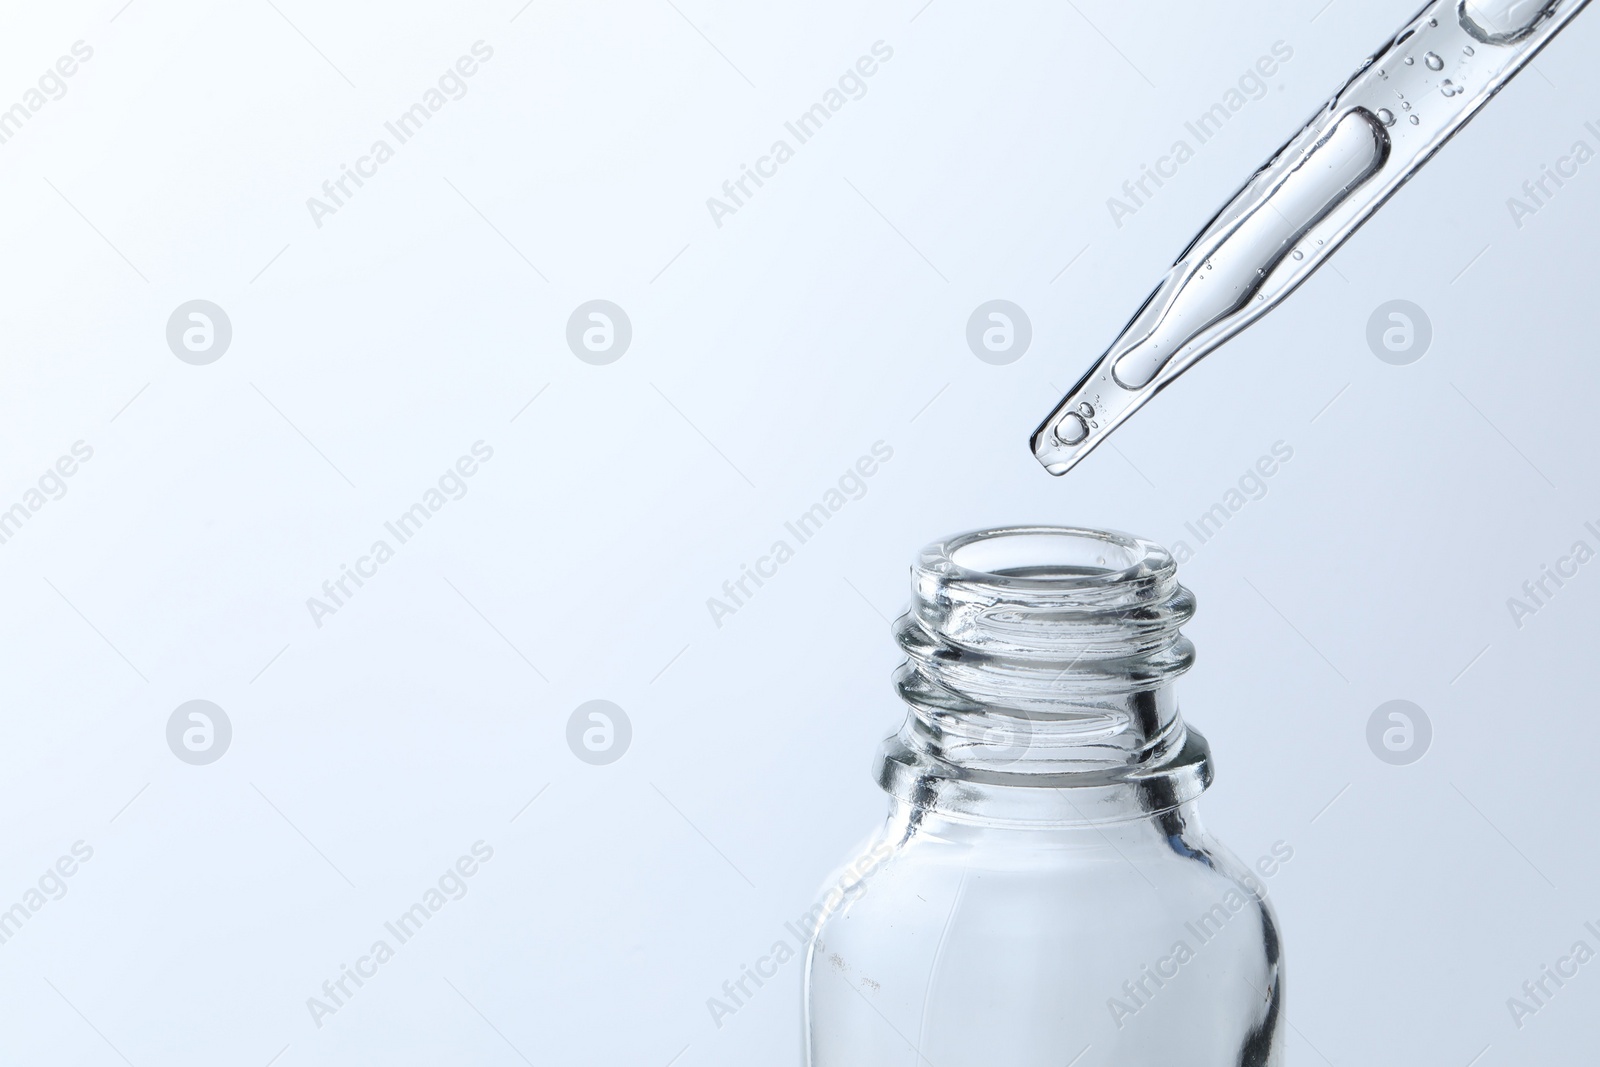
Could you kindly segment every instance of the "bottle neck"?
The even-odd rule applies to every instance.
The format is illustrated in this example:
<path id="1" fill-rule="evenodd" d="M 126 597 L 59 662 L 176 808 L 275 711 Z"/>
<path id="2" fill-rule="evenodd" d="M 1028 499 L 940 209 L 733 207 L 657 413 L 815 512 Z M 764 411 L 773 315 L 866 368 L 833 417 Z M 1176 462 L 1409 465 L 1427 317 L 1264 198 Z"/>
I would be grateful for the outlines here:
<path id="1" fill-rule="evenodd" d="M 895 675 L 895 686 L 910 710 L 904 726 L 880 751 L 878 780 L 885 790 L 908 804 L 949 817 L 1008 823 L 1105 823 L 1137 818 L 1178 806 L 1198 795 L 1211 781 L 1207 745 L 1182 719 L 1172 681 L 1192 665 L 1195 651 L 1179 628 L 1194 615 L 1194 597 L 1177 582 L 1175 561 L 1158 545 L 1125 535 L 1071 528 L 1030 527 L 980 531 L 928 546 L 913 566 L 913 602 L 893 631 L 908 658 Z"/>

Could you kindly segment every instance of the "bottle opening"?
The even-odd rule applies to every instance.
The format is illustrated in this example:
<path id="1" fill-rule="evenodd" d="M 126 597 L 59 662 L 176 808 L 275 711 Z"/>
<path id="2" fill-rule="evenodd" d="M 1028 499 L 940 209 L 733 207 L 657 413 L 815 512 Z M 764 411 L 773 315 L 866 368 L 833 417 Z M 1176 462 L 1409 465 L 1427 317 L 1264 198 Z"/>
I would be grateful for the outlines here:
<path id="1" fill-rule="evenodd" d="M 1070 527 L 1030 526 L 974 531 L 928 545 L 913 566 L 913 597 L 908 619 L 930 640 L 950 651 L 993 654 L 1024 662 L 1053 664 L 1058 676 L 1031 697 L 1048 701 L 1059 698 L 1077 682 L 1099 690 L 1092 682 L 1100 661 L 1129 658 L 1133 676 L 1153 667 L 1163 674 L 1188 667 L 1185 654 L 1188 648 L 1177 629 L 1193 615 L 1193 597 L 1177 583 L 1177 565 L 1166 550 L 1153 542 L 1122 533 Z M 974 699 L 1005 702 L 978 678 L 970 692 Z M 994 663 L 991 681 L 1009 674 L 1010 663 Z M 952 665 L 947 655 L 928 668 L 935 672 Z M 1126 678 L 1103 679 L 1124 689 Z M 1013 696 L 1029 697 L 1011 686 Z M 902 628 L 896 633 L 916 639 Z"/>
<path id="2" fill-rule="evenodd" d="M 913 570 L 913 599 L 894 634 L 909 658 L 897 678 L 902 695 L 923 720 L 946 737 L 968 740 L 972 759 L 984 759 L 984 738 L 1022 731 L 1028 742 L 1020 758 L 1013 737 L 1003 759 L 1136 759 L 1176 728 L 1176 706 L 1167 685 L 1193 663 L 1193 648 L 1179 630 L 1194 614 L 1194 597 L 1177 582 L 1177 564 L 1161 546 L 1126 534 L 1080 528 L 1036 526 L 977 531 L 934 543 L 923 550 Z"/>
<path id="3" fill-rule="evenodd" d="M 1028 527 L 976 532 L 949 540 L 942 548 L 953 567 L 969 573 L 973 578 L 1027 579 L 1057 583 L 1083 578 L 1103 578 L 1133 569 L 1148 555 L 1148 546 L 1126 535 L 1046 527 Z M 930 549 L 937 553 L 939 545 Z"/>
<path id="4" fill-rule="evenodd" d="M 998 787 L 1102 784 L 1154 772 L 1184 751 L 1190 766 L 1199 766 L 1203 742 L 1185 729 L 1171 682 L 1193 664 L 1193 646 L 1180 632 L 1195 610 L 1194 598 L 1177 581 L 1177 564 L 1163 547 L 1147 540 L 1118 532 L 1059 526 L 1021 526 L 971 532 L 933 543 L 922 550 L 912 568 L 912 604 L 893 629 L 908 658 L 895 675 L 896 688 L 910 710 L 905 726 L 886 751 L 891 779 L 917 766 L 967 787 L 981 780 Z"/>

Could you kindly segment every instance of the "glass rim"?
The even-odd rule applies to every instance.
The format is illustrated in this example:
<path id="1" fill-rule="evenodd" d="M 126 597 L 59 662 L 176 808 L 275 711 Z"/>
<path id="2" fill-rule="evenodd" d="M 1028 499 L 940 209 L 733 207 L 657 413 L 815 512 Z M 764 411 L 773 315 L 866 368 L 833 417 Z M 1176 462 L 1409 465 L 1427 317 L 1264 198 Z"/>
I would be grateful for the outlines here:
<path id="1" fill-rule="evenodd" d="M 1084 527 L 1042 524 L 1008 526 L 975 530 L 942 539 L 926 546 L 919 555 L 918 569 L 937 576 L 940 580 L 979 584 L 1004 589 L 1063 592 L 1073 589 L 1102 589 L 1133 584 L 1156 575 L 1174 573 L 1177 564 L 1166 549 L 1153 541 L 1122 532 Z M 973 549 L 1003 541 L 1041 547 L 1037 552 L 1018 552 L 1018 562 L 1005 568 L 975 565 Z M 1011 566 L 1047 566 L 1054 565 L 1084 567 L 1084 572 L 1043 575 L 1000 573 Z M 1086 562 L 1085 558 L 1108 549 L 1120 556 L 1116 563 Z M 1076 558 L 1064 558 L 1059 546 L 1072 543 L 1089 550 Z M 1057 550 L 1044 548 L 1053 544 Z"/>

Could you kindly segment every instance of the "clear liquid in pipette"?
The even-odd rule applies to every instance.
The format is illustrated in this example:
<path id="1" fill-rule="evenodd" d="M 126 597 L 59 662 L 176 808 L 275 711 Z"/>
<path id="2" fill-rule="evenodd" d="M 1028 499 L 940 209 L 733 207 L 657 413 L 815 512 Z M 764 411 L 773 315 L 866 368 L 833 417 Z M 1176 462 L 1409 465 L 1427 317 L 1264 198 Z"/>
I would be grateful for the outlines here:
<path id="1" fill-rule="evenodd" d="M 1531 39 L 1549 19 L 1565 24 L 1588 0 L 1441 0 L 1427 10 L 1366 63 L 1304 130 L 1264 166 L 1194 242 L 1102 360 L 1065 399 L 1035 438 L 1035 451 L 1055 474 L 1066 470 L 1175 374 L 1255 321 L 1301 283 L 1446 140 L 1463 125 L 1559 26 Z M 1101 411 L 1093 425 L 1075 407 L 1091 394 Z"/>

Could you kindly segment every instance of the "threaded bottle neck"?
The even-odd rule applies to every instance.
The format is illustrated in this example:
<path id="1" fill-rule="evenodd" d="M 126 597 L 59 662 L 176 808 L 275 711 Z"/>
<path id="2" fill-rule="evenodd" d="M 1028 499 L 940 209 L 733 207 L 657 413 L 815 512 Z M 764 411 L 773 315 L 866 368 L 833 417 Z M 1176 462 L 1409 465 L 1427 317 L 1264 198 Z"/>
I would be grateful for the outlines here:
<path id="1" fill-rule="evenodd" d="M 1119 783 L 1165 781 L 1175 767 L 1188 784 L 1177 791 L 1194 796 L 1208 781 L 1203 739 L 1184 727 L 1171 682 L 1193 664 L 1194 648 L 1179 630 L 1194 614 L 1195 598 L 1177 582 L 1177 564 L 1161 546 L 1123 534 L 1062 527 L 1017 527 L 967 533 L 926 547 L 912 568 L 913 596 L 910 608 L 895 624 L 895 637 L 908 656 L 894 682 L 910 710 L 904 729 L 886 744 L 879 781 L 915 770 L 929 780 L 920 789 L 945 781 L 1000 790 L 1041 786 L 1113 789 Z"/>

